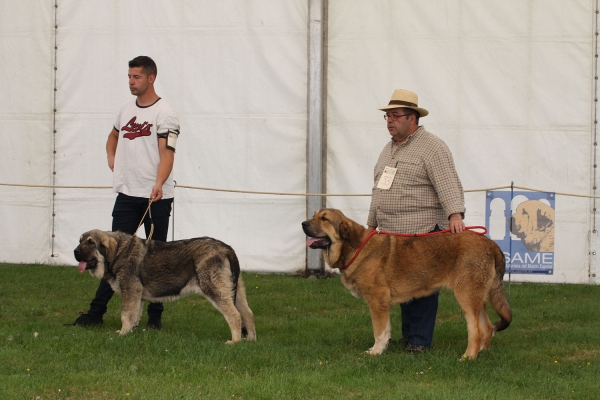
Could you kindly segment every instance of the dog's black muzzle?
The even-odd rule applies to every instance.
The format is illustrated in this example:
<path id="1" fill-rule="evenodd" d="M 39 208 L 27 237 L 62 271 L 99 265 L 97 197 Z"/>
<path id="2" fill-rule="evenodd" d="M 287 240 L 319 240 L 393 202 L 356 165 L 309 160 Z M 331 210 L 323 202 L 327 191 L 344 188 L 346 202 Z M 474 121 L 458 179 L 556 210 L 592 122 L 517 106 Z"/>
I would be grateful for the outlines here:
<path id="1" fill-rule="evenodd" d="M 303 221 L 301 225 L 304 232 L 307 236 L 312 236 L 306 231 L 309 229 L 310 225 L 308 221 Z"/>
<path id="2" fill-rule="evenodd" d="M 77 247 L 74 251 L 74 256 L 76 260 L 76 261 L 80 262 L 82 261 L 81 258 L 81 252 Z"/>

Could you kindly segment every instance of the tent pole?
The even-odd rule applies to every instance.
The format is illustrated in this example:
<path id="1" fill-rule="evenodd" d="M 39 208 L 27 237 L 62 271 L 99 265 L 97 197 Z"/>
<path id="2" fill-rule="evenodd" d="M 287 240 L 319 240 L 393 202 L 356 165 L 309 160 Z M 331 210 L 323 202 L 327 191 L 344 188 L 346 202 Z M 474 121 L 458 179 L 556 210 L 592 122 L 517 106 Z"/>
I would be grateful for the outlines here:
<path id="1" fill-rule="evenodd" d="M 309 39 L 308 69 L 309 73 L 308 80 L 307 168 L 307 193 L 325 193 L 326 142 L 324 128 L 324 85 L 324 68 L 325 64 L 324 53 L 324 40 L 327 22 L 326 17 L 327 0 L 309 0 L 309 6 Z M 307 248 L 306 259 L 306 270 L 324 271 L 322 252 Z M 306 204 L 307 218 L 311 218 L 315 211 L 324 207 L 325 203 L 325 198 L 318 196 L 307 196 Z"/>

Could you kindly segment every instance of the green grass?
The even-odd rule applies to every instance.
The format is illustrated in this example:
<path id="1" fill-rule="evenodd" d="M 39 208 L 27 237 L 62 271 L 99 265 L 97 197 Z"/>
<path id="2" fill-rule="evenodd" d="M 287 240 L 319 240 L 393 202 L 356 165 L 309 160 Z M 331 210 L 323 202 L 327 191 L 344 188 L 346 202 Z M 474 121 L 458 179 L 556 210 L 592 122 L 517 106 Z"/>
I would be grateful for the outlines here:
<path id="1" fill-rule="evenodd" d="M 0 399 L 411 399 L 597 399 L 600 395 L 600 286 L 512 284 L 513 325 L 494 336 L 491 351 L 482 352 L 476 361 L 458 362 L 467 345 L 466 325 L 452 293 L 442 291 L 433 349 L 424 355 L 409 355 L 398 344 L 392 344 L 382 356 L 372 357 L 363 353 L 373 344 L 370 316 L 363 300 L 353 298 L 337 278 L 314 280 L 291 276 L 244 274 L 249 303 L 255 314 L 258 341 L 225 345 L 231 334 L 223 318 L 204 298 L 192 296 L 165 305 L 162 331 L 144 331 L 147 318 L 145 313 L 137 331 L 122 338 L 116 332 L 120 327 L 120 295 L 114 295 L 102 327 L 88 328 L 65 326 L 86 310 L 99 281 L 86 274 L 79 274 L 75 268 L 1 264 L 0 269 Z M 398 305 L 392 312 L 393 338 L 399 338 L 400 314 Z M 491 312 L 492 321 L 499 319 Z"/>

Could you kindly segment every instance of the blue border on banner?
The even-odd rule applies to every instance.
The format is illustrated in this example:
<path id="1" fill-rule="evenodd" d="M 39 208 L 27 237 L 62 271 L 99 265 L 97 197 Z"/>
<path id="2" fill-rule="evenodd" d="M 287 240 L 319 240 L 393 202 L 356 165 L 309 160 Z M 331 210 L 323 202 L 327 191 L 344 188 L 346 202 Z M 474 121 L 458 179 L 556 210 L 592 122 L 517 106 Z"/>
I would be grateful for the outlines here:
<path id="1" fill-rule="evenodd" d="M 528 200 L 538 200 L 544 202 L 555 210 L 555 192 L 500 191 L 486 191 L 486 227 L 488 231 L 487 236 L 498 244 L 506 257 L 506 272 L 522 274 L 535 274 L 554 275 L 554 252 L 529 252 L 525 247 L 520 239 L 510 233 L 510 217 L 520 202 Z"/>

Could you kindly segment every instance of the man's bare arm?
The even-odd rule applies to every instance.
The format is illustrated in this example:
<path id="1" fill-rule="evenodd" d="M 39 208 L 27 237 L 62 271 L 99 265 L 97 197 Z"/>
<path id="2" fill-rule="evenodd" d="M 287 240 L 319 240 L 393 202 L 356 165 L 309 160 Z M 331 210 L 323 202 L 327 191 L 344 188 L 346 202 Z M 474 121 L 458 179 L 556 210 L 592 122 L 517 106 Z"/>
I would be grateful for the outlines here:
<path id="1" fill-rule="evenodd" d="M 158 166 L 156 182 L 152 190 L 150 197 L 151 201 L 157 201 L 161 199 L 163 195 L 162 187 L 165 182 L 168 178 L 172 170 L 174 162 L 174 156 L 175 152 L 172 150 L 167 148 L 167 138 L 158 138 L 158 145 L 160 157 L 160 161 Z"/>
<path id="2" fill-rule="evenodd" d="M 118 143 L 119 133 L 116 129 L 113 128 L 107 139 L 106 148 L 108 163 L 109 168 L 114 172 L 114 163 L 117 146 Z"/>

